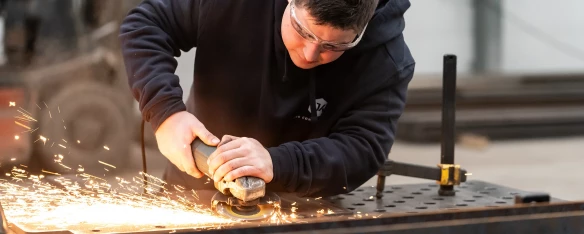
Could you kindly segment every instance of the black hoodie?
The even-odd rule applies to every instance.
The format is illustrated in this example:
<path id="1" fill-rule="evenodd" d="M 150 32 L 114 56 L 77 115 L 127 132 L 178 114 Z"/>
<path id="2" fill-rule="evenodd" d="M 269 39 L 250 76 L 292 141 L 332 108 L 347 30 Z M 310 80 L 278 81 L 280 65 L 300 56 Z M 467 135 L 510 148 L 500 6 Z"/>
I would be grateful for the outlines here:
<path id="1" fill-rule="evenodd" d="M 359 45 L 345 53 L 336 61 L 307 70 L 296 67 L 289 57 L 282 40 L 280 26 L 288 0 L 262 0 L 244 1 L 222 0 L 146 0 L 129 12 L 122 25 L 120 37 L 130 86 L 145 120 L 150 122 L 155 130 L 169 116 L 179 111 L 187 110 L 195 115 L 210 132 L 220 137 L 226 134 L 257 139 L 269 150 L 273 163 L 274 179 L 268 186 L 271 191 L 295 193 L 299 196 L 328 196 L 352 191 L 374 176 L 387 157 L 394 140 L 396 124 L 404 108 L 407 87 L 413 75 L 414 61 L 402 35 L 405 26 L 403 15 L 410 5 L 408 0 L 382 0 Z M 194 69 L 194 81 L 187 103 L 183 103 L 179 78 L 174 74 L 181 51 L 187 51 L 197 47 Z M 212 183 L 206 183 L 208 179 L 196 179 L 178 170 L 174 165 L 170 164 L 164 178 L 168 183 L 181 185 L 190 189 L 212 189 Z"/>

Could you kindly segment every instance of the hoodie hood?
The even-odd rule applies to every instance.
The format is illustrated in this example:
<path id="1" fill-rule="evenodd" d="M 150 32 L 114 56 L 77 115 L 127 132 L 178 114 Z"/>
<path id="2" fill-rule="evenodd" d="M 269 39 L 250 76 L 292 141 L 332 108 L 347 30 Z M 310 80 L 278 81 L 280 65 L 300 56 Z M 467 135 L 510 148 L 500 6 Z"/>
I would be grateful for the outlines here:
<path id="1" fill-rule="evenodd" d="M 353 53 L 371 49 L 380 45 L 384 44 L 398 36 L 400 36 L 405 28 L 405 21 L 403 17 L 404 14 L 411 5 L 409 0 L 380 0 L 380 1 L 376 10 L 366 29 L 362 39 L 357 46 L 347 52 Z"/>

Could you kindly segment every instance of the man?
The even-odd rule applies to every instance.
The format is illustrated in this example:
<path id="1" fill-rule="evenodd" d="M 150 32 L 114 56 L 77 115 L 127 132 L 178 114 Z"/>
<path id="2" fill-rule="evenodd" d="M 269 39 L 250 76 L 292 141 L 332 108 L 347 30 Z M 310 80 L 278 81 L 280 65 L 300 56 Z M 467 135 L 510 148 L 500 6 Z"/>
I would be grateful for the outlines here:
<path id="1" fill-rule="evenodd" d="M 180 185 L 188 189 L 214 189 L 212 185 L 195 166 L 189 145 L 197 136 L 207 144 L 217 146 L 220 141 L 217 136 L 225 139 L 208 161 L 213 181 L 230 181 L 242 176 L 254 176 L 265 180 L 270 191 L 290 192 L 309 197 L 331 196 L 353 190 L 374 176 L 387 157 L 393 142 L 396 125 L 404 107 L 407 86 L 413 75 L 414 61 L 403 39 L 404 20 L 403 15 L 410 3 L 405 0 L 252 0 L 246 1 L 218 0 L 147 0 L 131 11 L 123 23 L 120 36 L 130 85 L 145 120 L 152 124 L 161 153 L 171 161 L 163 178 L 169 184 Z M 196 47 L 193 84 L 186 106 L 182 100 L 182 90 L 175 72 L 177 64 L 175 57 Z"/>

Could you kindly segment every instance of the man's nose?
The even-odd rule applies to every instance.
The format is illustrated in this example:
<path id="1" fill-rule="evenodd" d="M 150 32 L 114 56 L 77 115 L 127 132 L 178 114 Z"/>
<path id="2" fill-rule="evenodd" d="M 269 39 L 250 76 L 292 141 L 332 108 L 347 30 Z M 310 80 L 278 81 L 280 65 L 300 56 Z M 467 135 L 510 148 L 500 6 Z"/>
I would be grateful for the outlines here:
<path id="1" fill-rule="evenodd" d="M 305 47 L 303 49 L 304 54 L 307 61 L 308 62 L 317 62 L 320 54 L 320 47 L 318 44 L 312 43 L 306 43 Z"/>

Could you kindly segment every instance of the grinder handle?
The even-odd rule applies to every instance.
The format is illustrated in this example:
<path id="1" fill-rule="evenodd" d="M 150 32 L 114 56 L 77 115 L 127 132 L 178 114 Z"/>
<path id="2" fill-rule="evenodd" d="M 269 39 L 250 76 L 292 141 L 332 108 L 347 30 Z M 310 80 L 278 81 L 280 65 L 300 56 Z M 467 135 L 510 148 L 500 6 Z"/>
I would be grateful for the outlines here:
<path id="1" fill-rule="evenodd" d="M 216 150 L 216 147 L 207 145 L 198 138 L 196 138 L 191 145 L 192 154 L 194 158 L 195 163 L 198 170 L 205 174 L 207 177 L 212 178 L 212 177 L 209 172 L 209 167 L 207 163 L 207 160 L 212 153 Z"/>
<path id="2" fill-rule="evenodd" d="M 239 186 L 236 188 L 230 187 L 229 184 L 219 183 L 215 182 L 214 184 L 216 188 L 221 192 L 228 195 L 231 193 L 238 198 L 243 200 L 247 200 L 248 194 L 259 194 L 263 195 L 265 188 L 265 183 L 262 179 L 255 177 L 249 176 L 245 176 L 236 179 L 234 184 Z M 210 178 L 213 178 L 209 173 L 209 167 L 207 163 L 207 160 L 212 153 L 218 148 L 216 147 L 207 145 L 198 138 L 196 138 L 191 145 L 192 152 L 197 168 L 203 173 Z M 244 196 L 247 198 L 240 197 L 238 196 Z M 237 190 L 230 191 L 234 189 Z"/>

